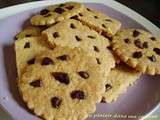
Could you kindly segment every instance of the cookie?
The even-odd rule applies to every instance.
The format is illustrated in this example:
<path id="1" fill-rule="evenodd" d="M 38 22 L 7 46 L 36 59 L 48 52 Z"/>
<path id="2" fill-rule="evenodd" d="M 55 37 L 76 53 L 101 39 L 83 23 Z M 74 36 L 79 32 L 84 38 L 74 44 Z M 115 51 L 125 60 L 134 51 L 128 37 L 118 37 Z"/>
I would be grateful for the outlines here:
<path id="1" fill-rule="evenodd" d="M 16 58 L 17 68 L 18 78 L 20 78 L 20 77 L 23 73 L 25 69 L 25 67 L 29 65 L 34 64 L 35 60 L 35 55 L 39 53 L 40 53 L 45 50 L 49 50 L 49 48 L 47 44 L 43 41 L 42 37 L 28 37 L 26 38 L 25 36 L 25 38 L 17 40 L 16 42 L 15 40 L 15 46 Z"/>
<path id="2" fill-rule="evenodd" d="M 84 120 L 87 116 L 95 111 L 96 107 L 96 103 L 100 101 L 102 93 L 105 91 L 105 87 L 102 87 L 104 83 L 104 74 L 101 70 L 99 66 L 93 58 L 86 55 L 87 54 L 78 48 L 71 49 L 66 47 L 57 47 L 51 52 L 45 52 L 41 53 L 41 56 L 38 56 L 34 65 L 28 66 L 25 73 L 23 74 L 22 79 L 19 83 L 23 98 L 29 108 L 34 111 L 35 114 L 47 120 Z"/>
<path id="3" fill-rule="evenodd" d="M 39 36 L 41 35 L 41 31 L 44 29 L 41 27 L 29 26 L 27 27 L 16 35 L 15 38 L 17 39 L 21 39 L 26 37 L 30 37 Z"/>
<path id="4" fill-rule="evenodd" d="M 117 100 L 118 97 L 127 90 L 128 87 L 132 85 L 137 81 L 141 74 L 133 69 L 123 64 L 120 64 L 118 65 L 110 71 L 109 76 L 108 74 L 106 85 L 105 83 L 106 90 L 104 94 L 103 93 L 102 101 L 100 102 L 105 102 L 110 103 Z"/>
<path id="5" fill-rule="evenodd" d="M 110 45 L 108 39 L 100 35 L 95 31 L 90 29 L 89 27 L 85 26 L 80 22 L 76 20 L 72 19 L 67 19 L 69 20 L 62 21 L 59 23 L 58 23 L 52 27 L 49 28 L 42 32 L 42 34 L 46 39 L 50 46 L 53 48 L 56 46 L 67 46 L 71 48 L 79 47 L 84 50 L 87 54 L 95 58 L 97 62 L 97 64 L 101 66 L 101 67 L 106 73 L 106 77 L 110 70 L 110 69 L 114 67 L 115 65 L 115 61 L 113 56 L 107 47 Z"/>
<path id="6" fill-rule="evenodd" d="M 156 74 L 160 74 L 160 39 L 155 37 L 150 33 L 143 30 L 137 29 L 124 29 L 120 31 L 114 36 L 112 43 L 113 51 L 119 56 L 122 61 L 126 63 L 130 66 L 144 73 L 147 73 L 152 75 Z"/>
<path id="7" fill-rule="evenodd" d="M 82 12 L 77 15 L 73 17 L 71 17 L 79 20 L 84 24 L 95 30 L 100 33 L 104 36 L 107 37 L 111 37 L 120 29 L 121 25 L 121 23 L 117 20 L 106 15 L 96 10 L 89 8 L 85 8 Z"/>
<path id="8" fill-rule="evenodd" d="M 31 24 L 34 25 L 38 26 L 41 25 L 51 25 L 57 22 L 61 21 L 65 19 L 67 19 L 77 14 L 83 10 L 84 6 L 82 4 L 75 2 L 65 2 L 67 3 L 58 4 L 51 6 L 46 9 L 41 10 L 39 14 L 35 15 L 31 18 Z"/>

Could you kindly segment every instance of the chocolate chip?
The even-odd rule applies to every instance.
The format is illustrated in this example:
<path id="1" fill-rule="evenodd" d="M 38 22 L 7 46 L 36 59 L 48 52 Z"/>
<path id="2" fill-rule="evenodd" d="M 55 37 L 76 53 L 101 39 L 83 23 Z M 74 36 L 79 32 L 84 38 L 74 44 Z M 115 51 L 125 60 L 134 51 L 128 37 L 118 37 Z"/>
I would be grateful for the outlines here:
<path id="1" fill-rule="evenodd" d="M 82 39 L 76 35 L 75 37 L 77 41 L 81 41 Z"/>
<path id="2" fill-rule="evenodd" d="M 28 59 L 27 64 L 29 64 L 30 65 L 35 63 L 35 58 L 33 58 L 29 60 Z"/>
<path id="3" fill-rule="evenodd" d="M 45 15 L 50 12 L 48 9 L 43 9 L 42 11 L 41 9 L 40 15 Z"/>
<path id="4" fill-rule="evenodd" d="M 33 35 L 29 34 L 26 34 L 25 37 L 31 37 Z"/>
<path id="5" fill-rule="evenodd" d="M 101 102 L 102 103 L 106 103 L 106 101 L 104 97 L 102 97 Z"/>
<path id="6" fill-rule="evenodd" d="M 75 7 L 73 6 L 69 6 L 65 7 L 66 9 L 71 10 Z"/>
<path id="7" fill-rule="evenodd" d="M 105 21 L 110 22 L 111 22 L 113 21 L 109 19 L 105 19 Z"/>
<path id="8" fill-rule="evenodd" d="M 54 38 L 56 38 L 60 36 L 58 32 L 54 32 L 53 35 Z"/>
<path id="9" fill-rule="evenodd" d="M 42 61 L 41 65 L 50 65 L 54 63 L 55 62 L 51 61 L 53 60 L 48 57 L 44 57 Z"/>
<path id="10" fill-rule="evenodd" d="M 133 37 L 136 37 L 140 35 L 141 33 L 139 31 L 135 30 L 133 32 Z"/>
<path id="11" fill-rule="evenodd" d="M 149 38 L 153 41 L 156 41 L 156 38 L 154 37 Z"/>
<path id="12" fill-rule="evenodd" d="M 128 44 L 132 42 L 127 38 L 123 40 L 125 41 L 124 42 Z"/>
<path id="13" fill-rule="evenodd" d="M 94 50 L 94 51 L 99 52 L 99 50 L 97 46 L 93 46 Z"/>
<path id="14" fill-rule="evenodd" d="M 143 44 L 143 48 L 148 48 L 148 42 L 144 42 Z"/>
<path id="15" fill-rule="evenodd" d="M 61 14 L 66 11 L 62 8 L 60 7 L 57 8 L 53 11 L 59 14 Z"/>
<path id="16" fill-rule="evenodd" d="M 87 79 L 89 78 L 89 74 L 85 71 L 79 71 L 78 73 L 82 78 Z"/>
<path id="17" fill-rule="evenodd" d="M 96 37 L 89 35 L 86 37 L 93 39 L 97 38 Z"/>
<path id="18" fill-rule="evenodd" d="M 94 16 L 95 19 L 98 19 L 98 16 Z"/>
<path id="19" fill-rule="evenodd" d="M 102 27 L 107 28 L 105 24 L 102 24 Z"/>
<path id="20" fill-rule="evenodd" d="M 76 91 L 72 91 L 71 94 L 70 94 L 72 99 L 80 99 L 78 100 L 82 99 L 85 99 L 85 95 L 83 91 L 79 90 L 74 90 Z"/>
<path id="21" fill-rule="evenodd" d="M 156 54 L 160 55 L 160 49 L 158 48 L 154 48 L 153 50 Z"/>
<path id="22" fill-rule="evenodd" d="M 87 8 L 88 11 L 91 11 L 91 9 Z"/>
<path id="23" fill-rule="evenodd" d="M 78 20 L 78 16 L 76 15 L 69 18 L 72 19 Z"/>
<path id="24" fill-rule="evenodd" d="M 34 81 L 30 83 L 30 86 L 37 87 L 41 87 L 42 86 L 42 82 L 39 78 L 38 80 L 34 80 Z"/>
<path id="25" fill-rule="evenodd" d="M 137 40 L 134 40 L 134 43 L 136 47 L 143 49 L 143 45 L 142 45 L 140 40 L 139 39 L 135 39 Z"/>
<path id="26" fill-rule="evenodd" d="M 156 62 L 156 58 L 153 54 L 152 56 L 149 56 L 148 59 L 153 62 Z"/>
<path id="27" fill-rule="evenodd" d="M 57 59 L 60 60 L 64 61 L 67 60 L 67 55 L 60 55 L 62 56 L 58 56 Z"/>
<path id="28" fill-rule="evenodd" d="M 70 25 L 70 28 L 75 29 L 76 27 L 72 22 Z"/>
<path id="29" fill-rule="evenodd" d="M 68 74 L 63 72 L 53 72 L 52 74 L 54 78 L 60 82 L 66 84 L 67 86 L 70 82 Z"/>
<path id="30" fill-rule="evenodd" d="M 24 46 L 24 48 L 30 48 L 30 42 L 26 42 Z"/>
<path id="31" fill-rule="evenodd" d="M 112 88 L 113 87 L 109 84 L 106 84 L 105 87 L 106 91 L 105 89 L 106 92 Z"/>
<path id="32" fill-rule="evenodd" d="M 137 51 L 135 52 L 134 52 L 132 56 L 134 57 L 132 58 L 141 58 L 142 56 L 142 52 L 141 51 Z"/>
<path id="33" fill-rule="evenodd" d="M 110 46 L 105 47 L 110 50 L 112 50 L 112 47 Z"/>
<path id="34" fill-rule="evenodd" d="M 82 13 L 78 13 L 80 14 L 78 15 L 82 17 L 84 15 Z"/>
<path id="35" fill-rule="evenodd" d="M 99 59 L 97 58 L 96 57 L 97 64 L 99 64 L 100 66 L 101 63 Z"/>
<path id="36" fill-rule="evenodd" d="M 62 101 L 57 97 L 53 97 L 51 100 L 51 103 L 54 108 L 59 108 Z"/>

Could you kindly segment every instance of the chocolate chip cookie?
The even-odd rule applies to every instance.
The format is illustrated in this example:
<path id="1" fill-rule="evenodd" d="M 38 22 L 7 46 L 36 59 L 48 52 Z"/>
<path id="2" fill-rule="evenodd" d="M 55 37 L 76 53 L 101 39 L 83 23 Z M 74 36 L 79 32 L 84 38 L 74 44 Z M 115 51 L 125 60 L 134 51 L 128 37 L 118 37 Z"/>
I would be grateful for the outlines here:
<path id="1" fill-rule="evenodd" d="M 55 119 L 56 120 L 60 119 L 65 120 L 83 120 L 88 117 L 88 115 L 94 112 L 96 108 L 96 102 L 100 102 L 102 93 L 105 91 L 104 84 L 104 74 L 97 63 L 96 63 L 95 59 L 89 56 L 84 52 L 78 48 L 71 49 L 66 47 L 57 47 L 51 52 L 46 51 L 41 53 L 41 55 L 37 57 L 34 65 L 28 66 L 25 72 L 22 76 L 22 80 L 19 82 L 20 90 L 22 94 L 24 100 L 29 108 L 34 111 L 35 114 L 47 120 L 51 120 Z"/>
<path id="2" fill-rule="evenodd" d="M 114 36 L 114 37 L 112 42 L 113 50 L 120 58 L 120 59 L 126 63 L 130 66 L 144 73 L 147 73 L 152 75 L 156 74 L 160 74 L 160 39 L 154 36 L 150 33 L 146 31 L 138 29 L 124 29 L 120 31 Z"/>
<path id="3" fill-rule="evenodd" d="M 67 19 L 77 14 L 83 10 L 84 6 L 84 5 L 81 4 L 76 2 L 65 2 L 67 3 L 58 4 L 50 6 L 48 8 L 41 10 L 39 14 L 35 15 L 31 18 L 31 24 L 34 25 L 38 26 L 45 25 L 52 25 L 56 23 L 57 22 L 61 21 L 65 19 Z"/>

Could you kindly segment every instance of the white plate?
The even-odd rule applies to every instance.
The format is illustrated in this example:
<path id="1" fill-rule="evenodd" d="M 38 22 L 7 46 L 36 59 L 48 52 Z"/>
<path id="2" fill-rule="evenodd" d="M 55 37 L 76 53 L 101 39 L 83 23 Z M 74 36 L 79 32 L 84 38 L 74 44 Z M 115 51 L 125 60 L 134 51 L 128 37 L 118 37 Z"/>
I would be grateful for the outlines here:
<path id="1" fill-rule="evenodd" d="M 19 26 L 22 25 L 24 21 L 28 18 L 30 14 L 35 12 L 39 10 L 38 9 L 34 10 L 30 10 L 30 9 L 42 7 L 44 6 L 62 2 L 69 1 L 69 0 L 53 0 L 51 1 L 47 1 L 33 2 L 10 7 L 6 8 L 0 10 L 0 24 L 1 28 L 0 29 L 0 33 L 4 33 L 4 32 L 8 34 L 8 36 L 4 35 L 1 36 L 0 47 L 0 52 L 1 59 L 8 55 L 6 55 L 4 55 L 3 51 L 4 43 L 9 43 L 9 44 L 13 43 L 12 38 L 13 40 L 13 37 L 16 33 L 18 31 L 23 27 Z M 157 36 L 160 35 L 160 29 L 153 24 L 149 21 L 135 12 L 117 2 L 110 0 L 105 1 L 101 0 L 87 0 L 87 3 L 93 3 L 91 4 L 87 4 L 87 5 L 97 9 L 105 13 L 108 13 L 109 15 L 118 19 L 123 22 L 123 27 L 135 27 L 147 29 Z M 131 104 L 132 104 L 136 105 L 136 102 L 134 102 L 132 97 L 140 97 L 140 98 L 137 102 L 137 105 L 140 105 L 140 103 L 145 102 L 143 103 L 147 102 L 141 97 L 144 97 L 151 94 L 157 90 L 151 89 L 158 86 L 156 84 L 160 85 L 159 82 L 152 80 L 155 78 L 148 76 L 142 76 L 144 77 L 140 80 L 139 80 L 137 84 L 131 88 L 130 88 L 126 94 L 121 96 L 116 103 L 104 105 L 98 105 L 98 110 L 97 112 L 101 111 L 102 112 L 110 112 L 115 114 L 115 110 L 113 109 L 117 109 L 122 113 L 127 113 L 127 109 L 129 111 L 133 111 L 133 106 L 131 109 Z M 0 77 L 4 79 L 0 80 L 0 84 L 3 85 L 0 89 L 0 103 L 3 107 L 9 114 L 10 116 L 16 120 L 28 120 L 37 119 L 24 108 L 23 104 L 19 103 L 19 98 L 17 102 L 13 97 L 12 94 L 12 91 L 9 90 L 10 85 L 8 85 L 7 78 L 7 77 L 12 78 L 12 76 L 6 76 L 6 72 L 3 64 L 3 60 L 2 60 L 1 61 L 0 68 L 1 74 L 0 72 Z M 149 108 L 150 109 L 145 112 L 144 110 L 146 106 L 143 106 L 141 111 L 146 114 L 150 111 L 152 110 L 152 112 L 158 108 L 158 104 L 157 100 L 155 103 L 150 100 L 155 100 L 155 96 L 151 96 L 154 98 L 149 100 Z M 11 90 L 14 90 L 14 94 L 17 93 L 16 89 L 11 88 Z M 135 95 L 135 92 L 138 92 L 139 89 L 141 93 Z M 124 104 L 125 102 L 128 107 L 128 108 L 120 104 Z M 29 10 L 28 12 L 24 12 L 24 16 L 22 12 L 27 10 Z M 104 5 L 96 4 L 92 4 L 95 3 L 101 3 Z M 157 106 L 155 109 L 155 106 L 150 104 L 153 103 Z M 5 18 L 12 15 L 16 15 L 8 18 Z M 86 3 L 86 1 L 84 0 L 80 1 Z M 7 99 L 3 99 L 3 97 L 6 97 L 7 95 Z M 8 72 L 13 72 L 12 69 Z M 158 75 L 156 79 L 160 78 Z M 14 54 L 10 53 L 9 56 Z M 149 90 L 150 89 L 153 91 L 149 92 Z M 11 87 L 15 87 L 12 84 Z M 15 65 L 10 65 L 11 67 Z M 8 27 L 8 29 L 5 28 Z M 12 29 L 9 28 L 11 27 Z M 132 98 L 132 103 L 131 101 Z M 136 107 L 139 108 L 138 106 Z"/>

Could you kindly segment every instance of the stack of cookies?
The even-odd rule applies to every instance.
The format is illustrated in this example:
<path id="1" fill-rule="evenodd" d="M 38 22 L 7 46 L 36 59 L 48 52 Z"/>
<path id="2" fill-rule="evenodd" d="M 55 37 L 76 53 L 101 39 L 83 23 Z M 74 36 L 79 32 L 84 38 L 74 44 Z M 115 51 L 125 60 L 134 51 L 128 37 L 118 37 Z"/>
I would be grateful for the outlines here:
<path id="1" fill-rule="evenodd" d="M 95 112 L 96 108 L 96 103 L 105 102 L 109 103 L 117 100 L 118 96 L 125 91 L 126 91 L 127 87 L 135 83 L 142 73 L 147 73 L 152 75 L 160 73 L 160 43 L 158 39 L 151 34 L 143 30 L 135 29 L 126 29 L 120 30 L 121 24 L 120 22 L 98 11 L 86 7 L 82 4 L 74 2 L 68 2 L 66 3 L 54 5 L 42 10 L 30 19 L 31 24 L 22 31 L 16 35 L 15 47 L 17 67 L 19 91 L 24 101 L 27 105 L 36 115 L 48 120 L 83 120 L 87 118 L 89 114 Z"/>

